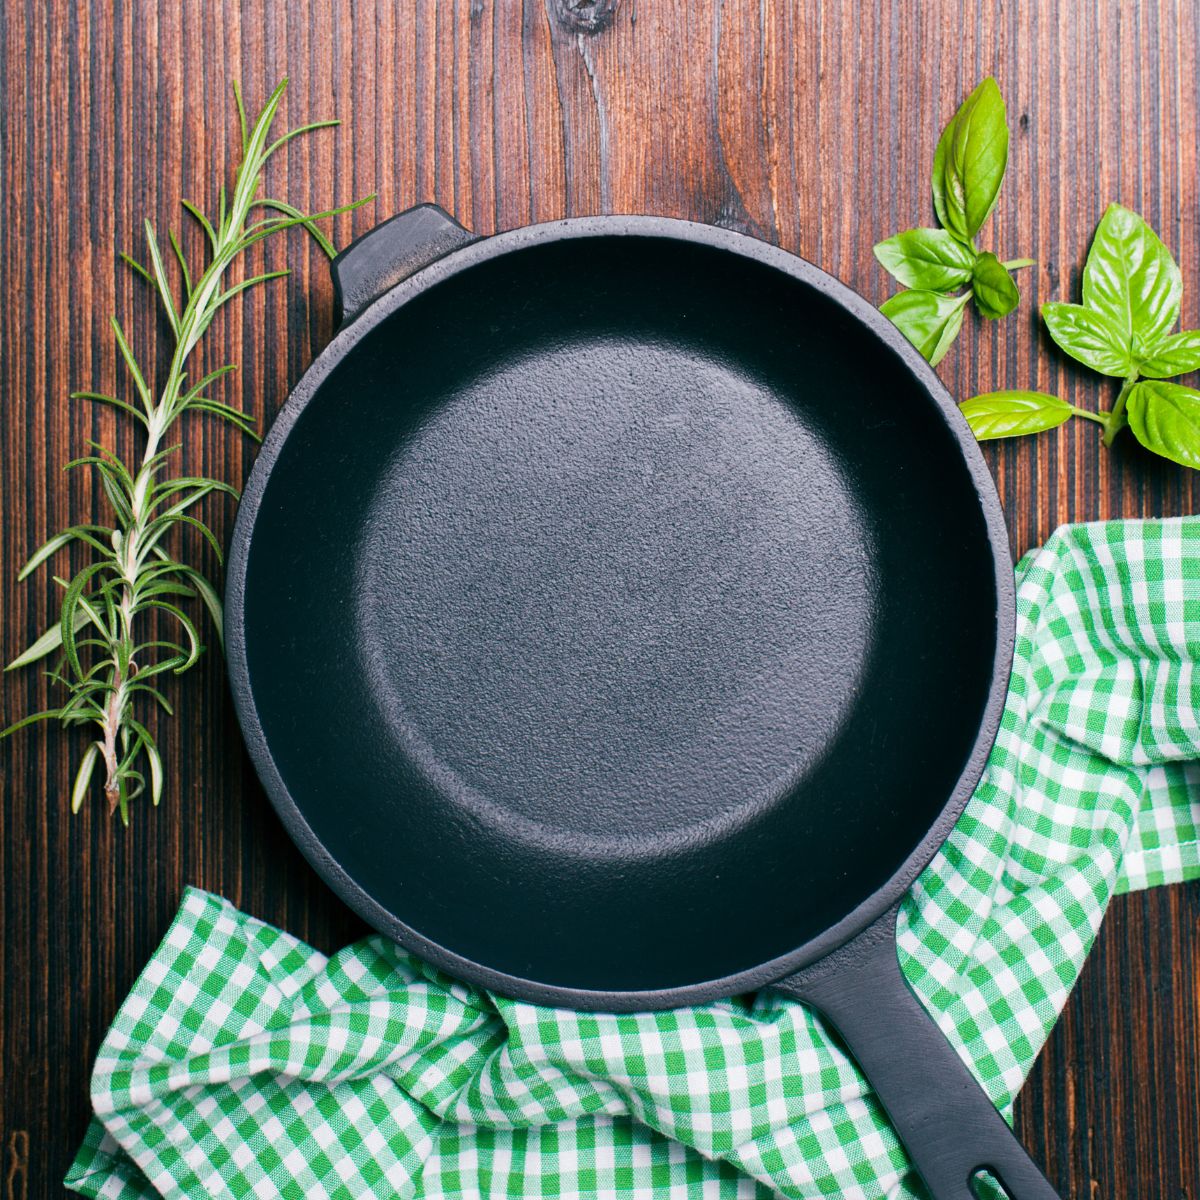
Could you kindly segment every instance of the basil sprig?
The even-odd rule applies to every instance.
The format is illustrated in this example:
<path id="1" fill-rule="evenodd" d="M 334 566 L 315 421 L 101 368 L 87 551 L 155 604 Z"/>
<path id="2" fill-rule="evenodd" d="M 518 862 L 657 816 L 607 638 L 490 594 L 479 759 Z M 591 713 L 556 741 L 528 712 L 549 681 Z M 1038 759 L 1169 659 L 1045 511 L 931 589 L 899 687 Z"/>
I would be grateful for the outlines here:
<path id="1" fill-rule="evenodd" d="M 1125 426 L 1148 450 L 1186 466 L 1200 469 L 1200 391 L 1165 380 L 1200 369 L 1200 330 L 1173 331 L 1181 313 L 1182 281 L 1177 263 L 1154 231 L 1139 215 L 1115 203 L 1108 208 L 1097 229 L 1083 271 L 1081 304 L 1054 302 L 1044 304 L 1040 311 L 1052 339 L 1071 357 L 1098 372 L 1124 381 L 1112 410 L 1095 412 L 1081 409 L 1044 393 L 1013 391 L 987 393 L 965 401 L 960 407 L 979 440 L 1035 433 L 1061 425 L 1074 414 L 1102 425 L 1107 446 Z"/>
<path id="2" fill-rule="evenodd" d="M 941 228 L 912 228 L 877 244 L 873 251 L 883 267 L 907 289 L 888 299 L 880 308 L 930 363 L 937 365 L 959 333 L 968 301 L 973 297 L 982 316 L 997 320 L 1016 309 L 1020 295 L 1010 272 L 1033 264 L 1028 258 L 1003 262 L 993 253 L 976 249 L 975 238 L 994 207 L 1007 169 L 1009 135 L 1004 102 L 995 80 L 988 77 L 966 99 L 941 134 L 934 157 L 932 181 L 934 208 Z"/>

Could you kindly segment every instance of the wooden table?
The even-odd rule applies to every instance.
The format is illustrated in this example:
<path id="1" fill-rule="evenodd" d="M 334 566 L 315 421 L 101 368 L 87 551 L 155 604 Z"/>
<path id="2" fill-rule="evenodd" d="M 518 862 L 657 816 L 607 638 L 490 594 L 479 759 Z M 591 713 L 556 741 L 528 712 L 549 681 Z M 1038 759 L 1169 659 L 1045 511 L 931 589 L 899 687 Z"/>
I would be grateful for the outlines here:
<path id="1" fill-rule="evenodd" d="M 1019 312 L 999 325 L 971 319 L 940 373 L 956 397 L 1000 386 L 1041 386 L 1087 406 L 1111 402 L 1112 388 L 1067 365 L 1037 326 L 1038 301 L 1076 296 L 1086 242 L 1106 203 L 1117 199 L 1143 212 L 1179 257 L 1186 281 L 1184 325 L 1200 324 L 1197 146 L 1199 12 L 1183 0 L 936 4 L 750 0 L 422 0 L 418 3 L 56 3 L 10 0 L 0 6 L 0 446 L 3 649 L 6 659 L 51 619 L 47 579 L 13 585 L 17 564 L 45 535 L 97 507 L 88 478 L 57 469 L 91 437 L 133 449 L 128 423 L 66 401 L 72 387 L 120 387 L 107 320 L 116 310 L 147 348 L 155 331 L 148 294 L 114 256 L 139 245 L 141 219 L 177 223 L 181 195 L 213 206 L 216 165 L 231 163 L 236 125 L 229 81 L 240 78 L 252 103 L 286 72 L 291 123 L 338 115 L 344 126 L 300 143 L 270 171 L 274 192 L 315 209 L 375 190 L 377 202 L 335 225 L 338 242 L 419 200 L 436 200 L 480 234 L 571 214 L 648 211 L 747 230 L 805 256 L 879 303 L 890 289 L 870 250 L 879 237 L 932 219 L 927 177 L 936 135 L 967 89 L 994 72 L 1008 101 L 1012 136 L 1010 176 L 986 240 L 1005 256 L 1036 255 Z M 0 1014 L 0 1197 L 52 1196 L 86 1124 L 89 1065 L 109 1020 L 169 923 L 185 883 L 197 884 L 330 950 L 360 928 L 303 863 L 269 810 L 241 750 L 217 653 L 171 689 L 179 717 L 159 725 L 170 776 L 162 808 L 136 810 L 129 830 L 107 817 L 99 794 L 74 818 L 67 811 L 68 776 L 81 744 L 49 727 L 4 744 L 0 801 Z M 1159 1199 L 1200 1195 L 1200 888 L 1193 884 L 1115 900 L 1083 977 L 1018 1104 L 1019 1132 L 1065 1196 Z M 1019 554 L 1066 520 L 1197 512 L 1200 475 L 1154 460 L 1127 444 L 1104 452 L 1093 426 L 1078 421 L 1048 436 L 987 447 Z M 299 236 L 268 249 L 267 267 L 291 266 L 291 278 L 231 309 L 213 330 L 207 361 L 243 364 L 226 397 L 269 419 L 332 329 L 332 292 L 321 256 Z M 254 446 L 199 419 L 187 432 L 187 464 L 240 482 Z M 45 683 L 32 671 L 5 677 L 2 713 L 11 717 L 45 705 Z M 228 532 L 230 507 L 212 506 L 217 530 Z"/>

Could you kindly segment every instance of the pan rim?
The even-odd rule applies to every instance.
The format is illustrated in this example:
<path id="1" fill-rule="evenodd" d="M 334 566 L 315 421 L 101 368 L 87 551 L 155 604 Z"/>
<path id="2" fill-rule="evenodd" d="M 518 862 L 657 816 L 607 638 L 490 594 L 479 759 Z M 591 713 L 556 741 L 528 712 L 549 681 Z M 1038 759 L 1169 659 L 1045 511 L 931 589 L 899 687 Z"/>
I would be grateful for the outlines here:
<path id="1" fill-rule="evenodd" d="M 450 975 L 501 994 L 549 1006 L 612 1012 L 655 1010 L 705 1002 L 778 983 L 836 950 L 896 905 L 943 844 L 973 794 L 997 734 L 1005 702 L 1015 639 L 1015 583 L 1007 531 L 994 481 L 970 429 L 936 374 L 895 326 L 851 288 L 797 255 L 745 234 L 676 218 L 625 215 L 572 218 L 528 226 L 469 242 L 394 285 L 337 332 L 304 373 L 278 413 L 251 468 L 237 512 L 229 551 L 225 597 L 225 654 L 236 715 L 256 773 L 291 839 L 331 890 L 371 926 Z M 896 355 L 934 406 L 957 445 L 978 499 L 991 553 L 997 606 L 992 674 L 978 732 L 953 790 L 924 837 L 884 884 L 836 923 L 789 952 L 727 976 L 659 989 L 610 991 L 550 984 L 496 970 L 432 941 L 388 911 L 349 875 L 312 830 L 275 763 L 255 705 L 246 650 L 244 612 L 246 577 L 254 528 L 271 473 L 293 428 L 330 373 L 370 331 L 418 295 L 480 263 L 549 242 L 615 236 L 675 240 L 725 251 L 776 270 L 819 292 L 864 326 Z"/>

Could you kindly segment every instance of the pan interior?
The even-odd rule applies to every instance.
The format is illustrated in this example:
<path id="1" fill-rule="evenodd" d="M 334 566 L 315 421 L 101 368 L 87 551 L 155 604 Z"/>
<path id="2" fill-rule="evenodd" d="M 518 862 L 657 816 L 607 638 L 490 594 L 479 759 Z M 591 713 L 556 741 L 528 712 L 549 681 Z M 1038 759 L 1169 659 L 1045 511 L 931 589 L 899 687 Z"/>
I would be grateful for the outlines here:
<path id="1" fill-rule="evenodd" d="M 531 354 L 510 356 L 456 385 L 453 397 L 401 446 L 382 474 L 359 550 L 355 621 L 362 665 L 397 748 L 455 803 L 512 837 L 586 853 L 656 855 L 756 817 L 762 806 L 777 803 L 812 766 L 844 722 L 860 686 L 875 627 L 870 529 L 836 458 L 770 386 L 672 341 L 586 330 Z"/>
<path id="2" fill-rule="evenodd" d="M 276 766 L 300 814 L 346 874 L 406 927 L 465 960 L 547 985 L 602 990 L 660 990 L 727 976 L 797 948 L 850 911 L 894 874 L 941 812 L 974 741 L 991 680 L 996 601 L 991 553 L 974 486 L 954 440 L 922 385 L 878 338 L 817 289 L 732 252 L 660 237 L 582 239 L 529 246 L 443 280 L 374 326 L 324 381 L 285 440 L 258 509 L 245 576 L 245 642 L 254 706 Z"/>

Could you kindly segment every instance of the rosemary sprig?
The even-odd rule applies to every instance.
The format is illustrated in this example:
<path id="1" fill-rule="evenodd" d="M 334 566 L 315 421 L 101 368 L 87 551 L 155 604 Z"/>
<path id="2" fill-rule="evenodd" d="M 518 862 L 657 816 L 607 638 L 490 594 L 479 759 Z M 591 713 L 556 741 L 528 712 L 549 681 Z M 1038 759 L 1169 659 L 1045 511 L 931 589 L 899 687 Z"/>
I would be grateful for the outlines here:
<path id="1" fill-rule="evenodd" d="M 191 383 L 187 371 L 190 358 L 220 308 L 255 286 L 289 274 L 271 270 L 231 284 L 225 279 L 233 263 L 251 247 L 278 232 L 298 226 L 308 231 L 328 256 L 335 251 L 315 222 L 358 207 L 373 198 L 306 215 L 282 200 L 258 196 L 266 163 L 297 135 L 338 124 L 335 120 L 310 123 L 268 141 L 288 81 L 284 78 L 251 124 L 235 84 L 241 136 L 241 158 L 229 196 L 221 185 L 215 221 L 186 199 L 182 205 L 205 232 L 208 252 L 203 270 L 194 278 L 175 232 L 168 231 L 169 254 L 176 264 L 180 294 L 177 300 L 155 229 L 146 221 L 148 266 L 122 253 L 122 259 L 154 287 L 174 339 L 174 352 L 156 397 L 116 316 L 111 321 L 114 338 L 134 388 L 131 401 L 89 390 L 71 397 L 112 406 L 139 423 L 146 435 L 140 459 L 133 468 L 99 444 L 88 442 L 89 452 L 66 465 L 94 470 L 111 510 L 111 524 L 76 524 L 56 534 L 37 549 L 17 575 L 23 580 L 66 547 L 81 545 L 90 551 L 85 565 L 70 578 L 54 577 L 63 590 L 60 620 L 7 666 L 10 671 L 61 652 L 50 679 L 67 693 L 63 705 L 24 717 L 0 732 L 0 739 L 35 722 L 56 718 L 67 726 L 94 725 L 99 732 L 84 751 L 72 787 L 71 808 L 77 812 L 86 797 L 96 766 L 103 763 L 107 803 L 127 824 L 129 802 L 148 788 L 154 805 L 160 801 L 164 775 L 162 758 L 143 711 L 158 706 L 170 716 L 173 707 L 152 680 L 168 671 L 179 675 L 195 663 L 203 649 L 196 625 L 183 607 L 196 598 L 206 607 L 220 641 L 223 617 L 219 593 L 197 568 L 173 557 L 163 543 L 168 532 L 180 525 L 193 528 L 213 546 L 220 561 L 220 547 L 207 525 L 190 510 L 211 493 L 239 494 L 228 483 L 202 476 L 169 475 L 167 469 L 181 443 L 168 443 L 168 435 L 185 411 L 210 413 L 257 440 L 254 417 L 212 397 L 211 388 L 236 366 L 226 363 Z"/>

